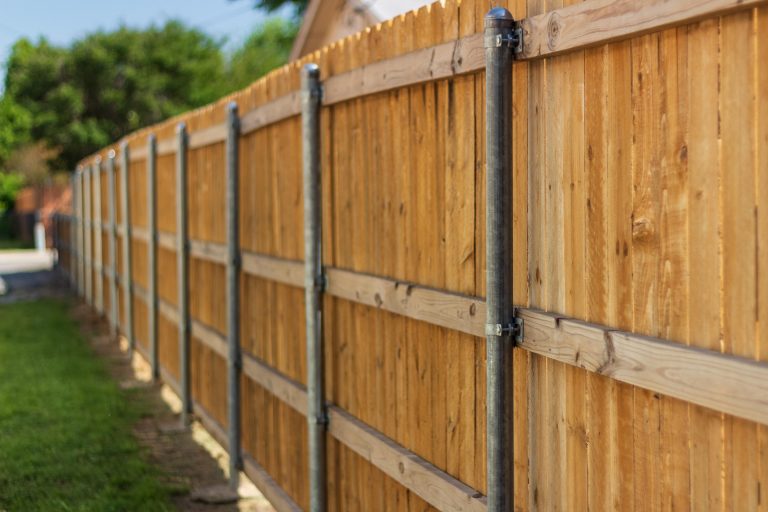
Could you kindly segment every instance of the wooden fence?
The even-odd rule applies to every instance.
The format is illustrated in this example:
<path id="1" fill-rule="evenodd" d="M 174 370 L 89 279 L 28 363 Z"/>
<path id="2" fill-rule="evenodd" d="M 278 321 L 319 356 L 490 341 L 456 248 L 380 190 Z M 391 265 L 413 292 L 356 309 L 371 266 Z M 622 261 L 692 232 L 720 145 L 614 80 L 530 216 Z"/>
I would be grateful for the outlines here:
<path id="1" fill-rule="evenodd" d="M 153 362 L 160 377 L 183 395 L 187 374 L 193 411 L 232 454 L 242 453 L 244 469 L 280 511 L 309 508 L 306 335 L 300 70 L 309 61 L 319 65 L 323 87 L 320 134 L 323 291 L 321 336 L 327 416 L 327 510 L 486 510 L 485 181 L 485 87 L 482 25 L 488 2 L 450 1 L 399 17 L 292 63 L 220 102 L 138 132 L 84 160 L 74 178 L 75 215 L 57 220 L 60 263 L 75 287 Z M 513 373 L 514 477 L 508 482 L 518 510 L 768 510 L 768 166 L 768 7 L 763 0 L 589 0 L 571 5 L 562 0 L 520 0 L 507 5 L 522 27 L 523 45 L 512 70 L 512 151 L 512 296 L 524 328 L 508 371 Z M 235 101 L 239 110 L 238 161 L 238 250 L 233 258 L 227 247 L 227 105 Z M 239 302 L 240 365 L 229 351 L 227 305 Z M 229 447 L 228 421 L 234 407 L 240 416 L 241 446 Z M 226 295 L 227 268 L 239 269 L 239 301 Z M 228 409 L 228 376 L 239 378 L 241 398 Z"/>

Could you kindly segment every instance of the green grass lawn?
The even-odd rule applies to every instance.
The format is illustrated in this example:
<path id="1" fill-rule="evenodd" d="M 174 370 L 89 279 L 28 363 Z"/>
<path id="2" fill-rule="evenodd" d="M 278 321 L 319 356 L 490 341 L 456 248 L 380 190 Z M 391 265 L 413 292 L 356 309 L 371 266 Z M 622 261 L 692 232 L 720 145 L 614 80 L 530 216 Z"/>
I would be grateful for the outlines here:
<path id="1" fill-rule="evenodd" d="M 141 414 L 140 405 L 126 399 L 126 395 L 109 376 L 103 362 L 95 358 L 68 313 L 69 305 L 64 301 L 42 300 L 0 306 L 0 511 L 155 511 L 170 510 L 168 489 L 160 483 L 158 471 L 144 461 L 141 450 L 131 433 L 131 426 Z"/>

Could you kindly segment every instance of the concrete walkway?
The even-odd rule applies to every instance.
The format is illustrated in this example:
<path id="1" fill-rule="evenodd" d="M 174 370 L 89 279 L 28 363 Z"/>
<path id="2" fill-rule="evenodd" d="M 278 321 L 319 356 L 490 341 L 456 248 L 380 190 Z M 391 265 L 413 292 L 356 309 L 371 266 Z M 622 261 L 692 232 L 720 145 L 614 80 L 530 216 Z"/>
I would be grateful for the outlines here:
<path id="1" fill-rule="evenodd" d="M 0 251 L 0 304 L 21 300 L 27 300 L 45 296 L 59 296 L 66 293 L 65 288 L 59 286 L 62 278 L 53 271 L 54 257 L 53 251 L 20 250 L 10 250 L 8 251 Z"/>

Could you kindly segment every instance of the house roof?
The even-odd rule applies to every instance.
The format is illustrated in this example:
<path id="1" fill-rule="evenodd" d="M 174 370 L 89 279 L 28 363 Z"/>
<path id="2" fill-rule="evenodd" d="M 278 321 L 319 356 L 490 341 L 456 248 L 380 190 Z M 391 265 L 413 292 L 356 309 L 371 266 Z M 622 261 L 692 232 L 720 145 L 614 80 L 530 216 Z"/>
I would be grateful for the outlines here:
<path id="1" fill-rule="evenodd" d="M 367 27 L 393 18 L 401 14 L 428 4 L 433 3 L 433 0 L 310 0 L 304 16 L 289 58 L 293 60 L 320 48 L 334 41 L 355 33 Z"/>

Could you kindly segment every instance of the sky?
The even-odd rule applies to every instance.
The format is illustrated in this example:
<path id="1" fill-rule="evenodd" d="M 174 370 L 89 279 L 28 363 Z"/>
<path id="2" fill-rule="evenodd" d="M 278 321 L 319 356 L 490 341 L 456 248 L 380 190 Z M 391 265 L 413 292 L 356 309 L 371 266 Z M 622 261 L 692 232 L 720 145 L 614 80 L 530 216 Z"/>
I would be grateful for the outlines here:
<path id="1" fill-rule="evenodd" d="M 23 0 L 0 0 L 0 60 L 3 64 L 0 74 L 0 92 L 4 83 L 5 63 L 13 43 L 22 36 L 36 40 L 40 36 L 44 36 L 54 44 L 66 45 L 88 33 L 101 29 L 108 30 L 118 27 L 121 23 L 134 27 L 145 27 L 153 23 L 160 24 L 170 19 L 178 19 L 201 29 L 217 38 L 227 37 L 225 48 L 232 48 L 244 40 L 254 27 L 268 16 L 264 12 L 252 9 L 252 0 Z"/>

